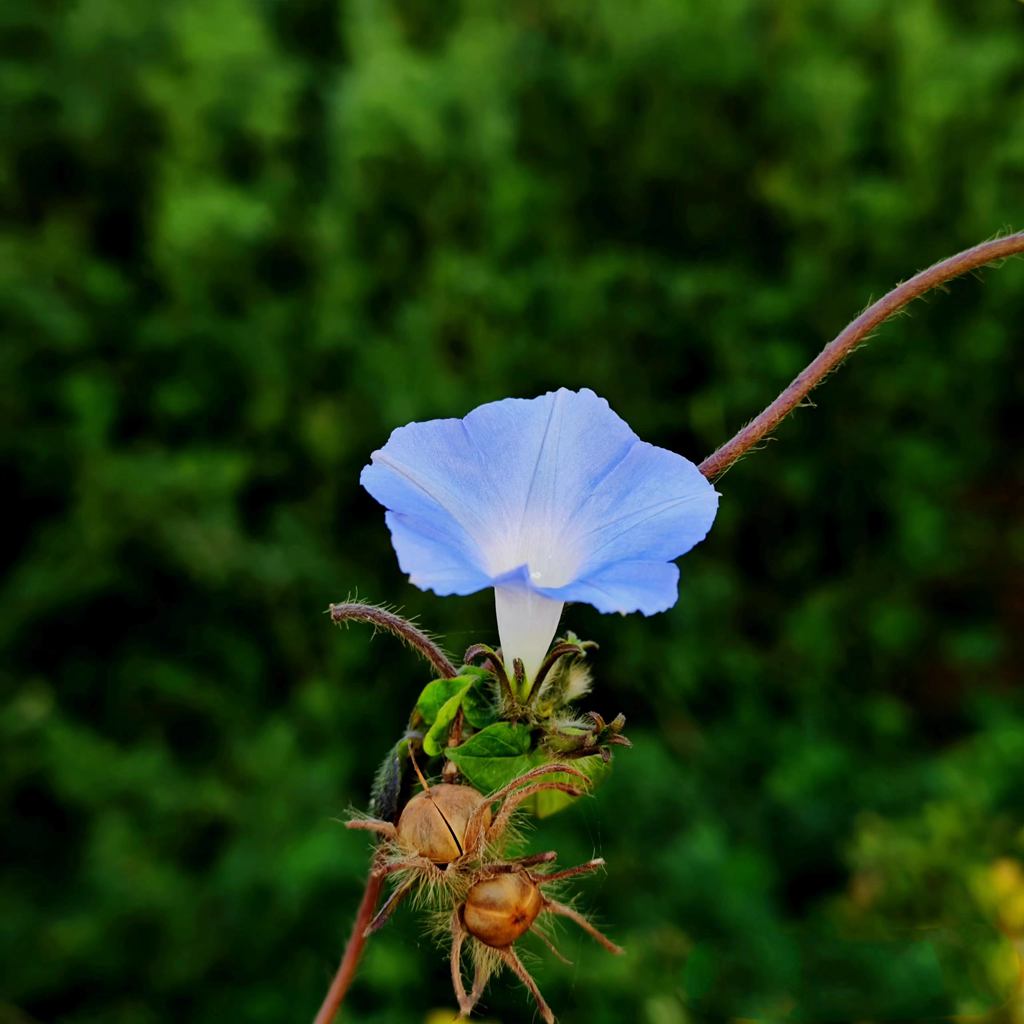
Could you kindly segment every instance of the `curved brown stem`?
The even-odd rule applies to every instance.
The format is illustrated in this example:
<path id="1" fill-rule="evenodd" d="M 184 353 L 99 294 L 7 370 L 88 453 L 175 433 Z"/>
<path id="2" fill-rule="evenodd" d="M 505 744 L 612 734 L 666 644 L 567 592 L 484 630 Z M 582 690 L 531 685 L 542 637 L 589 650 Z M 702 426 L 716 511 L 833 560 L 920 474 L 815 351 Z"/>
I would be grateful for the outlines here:
<path id="1" fill-rule="evenodd" d="M 458 671 L 438 644 L 412 622 L 383 607 L 361 602 L 346 601 L 329 605 L 328 609 L 333 622 L 339 625 L 350 621 L 362 622 L 386 631 L 397 637 L 418 653 L 431 664 L 439 678 L 453 678 Z"/>
<path id="2" fill-rule="evenodd" d="M 699 465 L 700 472 L 709 479 L 716 479 L 752 447 L 774 429 L 855 348 L 886 320 L 924 293 L 960 275 L 995 261 L 1024 252 L 1024 231 L 982 243 L 948 258 L 917 274 L 871 305 L 836 336 L 821 352 L 782 392 L 771 404 Z"/>
<path id="3" fill-rule="evenodd" d="M 338 969 L 314 1021 L 314 1024 L 329 1024 L 334 1020 L 354 977 L 366 940 L 366 930 L 371 922 L 385 877 L 373 864 L 368 874 L 366 885 L 353 927 Z"/>

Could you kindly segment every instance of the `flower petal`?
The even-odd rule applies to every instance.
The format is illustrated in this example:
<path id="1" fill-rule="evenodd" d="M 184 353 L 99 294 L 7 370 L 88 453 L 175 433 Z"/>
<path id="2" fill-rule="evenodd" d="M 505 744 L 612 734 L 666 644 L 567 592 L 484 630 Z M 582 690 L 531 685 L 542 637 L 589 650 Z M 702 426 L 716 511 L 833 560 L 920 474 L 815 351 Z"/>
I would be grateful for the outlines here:
<path id="1" fill-rule="evenodd" d="M 545 596 L 557 600 L 586 602 L 604 613 L 638 611 L 648 615 L 664 611 L 673 606 L 678 598 L 679 569 L 673 562 L 633 560 L 610 564 L 583 578 L 562 588 L 541 591 Z"/>
<path id="2" fill-rule="evenodd" d="M 562 585 L 574 578 L 582 559 L 577 551 L 564 543 L 560 527 L 637 440 L 630 428 L 594 392 L 560 390 L 532 400 L 508 399 L 479 406 L 462 420 L 443 419 L 411 424 L 394 430 L 385 447 L 375 452 L 360 478 L 365 488 L 398 517 L 404 528 L 392 533 L 401 566 L 422 587 L 451 594 L 450 571 L 456 561 L 468 579 L 481 572 L 493 581 L 526 565 L 537 585 Z M 439 545 L 451 547 L 447 559 L 432 550 Z"/>
<path id="3" fill-rule="evenodd" d="M 422 589 L 430 589 L 440 595 L 465 595 L 474 593 L 491 585 L 489 577 L 473 564 L 449 535 L 440 530 L 431 530 L 431 522 L 418 521 L 405 514 L 389 512 L 385 516 L 401 568 L 409 577 L 411 582 Z"/>
<path id="4" fill-rule="evenodd" d="M 389 510 L 387 520 L 401 567 L 416 585 L 443 594 L 465 594 L 494 585 L 503 645 L 507 658 L 522 657 L 532 671 L 553 635 L 562 601 L 585 601 L 604 611 L 653 613 L 670 607 L 677 600 L 678 570 L 671 562 L 705 537 L 717 512 L 718 495 L 693 463 L 678 455 L 643 442 L 594 392 L 559 390 L 532 400 L 508 399 L 479 406 L 463 419 L 433 420 L 397 428 L 360 477 L 367 490 Z"/>
<path id="5" fill-rule="evenodd" d="M 560 586 L 570 581 L 578 573 L 580 553 L 564 542 L 565 527 L 575 510 L 637 441 L 634 433 L 609 407 L 607 402 L 585 388 L 577 393 L 563 389 L 532 400 L 510 399 L 481 406 L 465 418 L 466 433 L 496 472 L 492 480 L 497 501 L 491 506 L 498 532 L 489 551 L 491 573 L 496 577 L 526 565 L 536 586 Z"/>
<path id="6" fill-rule="evenodd" d="M 413 424 L 396 429 L 383 449 L 373 453 L 371 464 L 363 469 L 360 480 L 369 493 L 389 510 L 387 520 L 400 565 L 416 585 L 443 594 L 474 592 L 490 584 L 483 547 L 493 535 L 485 497 L 486 487 L 479 458 L 468 441 L 462 422 L 453 418 Z"/>
<path id="7" fill-rule="evenodd" d="M 567 600 L 592 600 L 578 589 L 588 583 L 597 588 L 614 579 L 618 606 L 601 607 L 608 602 L 591 602 L 604 611 L 659 611 L 671 606 L 674 600 L 655 608 L 663 599 L 653 599 L 652 592 L 663 585 L 652 579 L 648 585 L 639 566 L 647 565 L 651 574 L 658 563 L 664 564 L 690 550 L 706 536 L 717 512 L 718 495 L 693 463 L 670 451 L 638 441 L 572 515 L 573 545 L 583 556 L 576 582 L 557 589 L 557 595 Z M 630 595 L 628 579 L 636 578 L 636 594 Z M 617 566 L 630 567 L 619 573 L 611 571 Z"/>

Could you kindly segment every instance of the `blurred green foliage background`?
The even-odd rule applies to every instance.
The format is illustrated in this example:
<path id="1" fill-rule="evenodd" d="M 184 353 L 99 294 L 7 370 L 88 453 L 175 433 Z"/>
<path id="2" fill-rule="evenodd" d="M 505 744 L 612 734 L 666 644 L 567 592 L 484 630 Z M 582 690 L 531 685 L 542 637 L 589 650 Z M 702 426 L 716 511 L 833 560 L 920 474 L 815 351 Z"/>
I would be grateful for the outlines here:
<path id="1" fill-rule="evenodd" d="M 323 609 L 349 594 L 401 604 L 457 651 L 495 637 L 490 595 L 444 600 L 415 591 L 399 574 L 379 509 L 358 486 L 358 470 L 395 425 L 463 413 L 484 400 L 585 384 L 605 396 L 644 438 L 699 460 L 761 408 L 865 302 L 931 261 L 1024 221 L 1024 5 L 1006 0 L 643 0 L 584 3 L 530 0 L 183 0 L 165 5 L 93 0 L 10 0 L 2 6 L 0 468 L 6 494 L 0 629 L 3 872 L 0 884 L 0 1021 L 84 1024 L 309 1021 L 331 976 L 361 890 L 368 844 L 338 821 L 357 806 L 429 671 L 388 638 L 331 628 Z M 650 621 L 569 609 L 565 625 L 598 642 L 596 709 L 627 714 L 633 743 L 597 796 L 538 826 L 535 842 L 571 862 L 602 853 L 608 874 L 581 884 L 585 904 L 630 954 L 618 961 L 566 931 L 567 968 L 537 947 L 537 979 L 564 1022 L 913 1020 L 959 1013 L 1024 1021 L 1017 971 L 1024 932 L 1024 426 L 1024 265 L 1014 264 L 956 284 L 888 327 L 757 453 L 721 480 L 722 510 L 709 540 L 684 560 L 679 606 Z M 445 958 L 406 911 L 371 943 L 345 1019 L 405 1024 L 452 1005 Z M 486 997 L 491 1021 L 532 1020 L 528 997 L 506 977 Z"/>

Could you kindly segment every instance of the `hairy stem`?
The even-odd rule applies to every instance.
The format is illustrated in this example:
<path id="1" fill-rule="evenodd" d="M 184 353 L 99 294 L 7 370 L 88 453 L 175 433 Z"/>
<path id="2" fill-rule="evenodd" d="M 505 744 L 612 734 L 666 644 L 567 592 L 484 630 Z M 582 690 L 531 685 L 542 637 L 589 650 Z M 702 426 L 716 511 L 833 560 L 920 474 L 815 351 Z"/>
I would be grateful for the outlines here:
<path id="1" fill-rule="evenodd" d="M 452 678 L 457 674 L 457 670 L 437 643 L 410 621 L 385 608 L 370 604 L 347 601 L 329 605 L 331 620 L 338 625 L 353 621 L 365 623 L 386 631 L 400 639 L 430 663 L 440 678 Z"/>
<path id="2" fill-rule="evenodd" d="M 701 463 L 699 469 L 707 479 L 715 479 L 768 434 L 834 369 L 883 322 L 926 292 L 960 275 L 1001 259 L 1024 252 L 1024 231 L 982 243 L 948 258 L 920 272 L 871 305 L 836 336 L 806 368 L 757 416 Z"/>
<path id="3" fill-rule="evenodd" d="M 366 931 L 372 920 L 385 876 L 376 869 L 376 863 L 372 863 L 367 878 L 366 885 L 352 930 L 337 971 L 314 1021 L 314 1024 L 329 1024 L 334 1020 L 354 977 L 366 940 Z"/>

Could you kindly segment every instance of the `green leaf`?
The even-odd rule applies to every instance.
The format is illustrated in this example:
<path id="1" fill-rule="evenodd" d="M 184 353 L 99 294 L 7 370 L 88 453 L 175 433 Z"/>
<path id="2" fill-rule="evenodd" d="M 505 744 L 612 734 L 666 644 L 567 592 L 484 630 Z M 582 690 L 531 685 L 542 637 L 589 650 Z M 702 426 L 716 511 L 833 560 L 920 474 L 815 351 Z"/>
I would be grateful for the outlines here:
<path id="1" fill-rule="evenodd" d="M 472 735 L 464 742 L 449 752 L 452 759 L 459 763 L 459 758 L 506 758 L 527 754 L 533 746 L 532 729 L 528 725 L 505 722 L 498 722 L 487 727 Z"/>
<path id="2" fill-rule="evenodd" d="M 447 738 L 448 730 L 462 704 L 466 692 L 472 683 L 472 680 L 466 680 L 460 689 L 456 690 L 440 708 L 437 712 L 433 723 L 423 739 L 423 749 L 428 756 L 435 757 L 441 753 Z"/>
<path id="3" fill-rule="evenodd" d="M 416 707 L 427 725 L 433 725 L 442 709 L 452 697 L 465 691 L 468 686 L 475 680 L 471 677 L 461 675 L 453 678 L 434 680 L 425 687 L 418 698 Z"/>
<path id="4" fill-rule="evenodd" d="M 483 729 L 499 721 L 498 711 L 492 689 L 493 683 L 489 673 L 482 673 L 464 693 L 462 706 L 467 721 L 474 729 Z"/>
<path id="5" fill-rule="evenodd" d="M 466 757 L 457 761 L 461 772 L 469 783 L 483 793 L 493 793 L 543 760 L 535 754 L 510 757 Z M 447 752 L 450 759 L 457 760 L 451 757 L 452 750 Z"/>
<path id="6" fill-rule="evenodd" d="M 416 708 L 428 729 L 423 742 L 424 751 L 431 757 L 437 756 L 443 751 L 448 729 L 461 706 L 468 722 L 474 729 L 483 729 L 497 722 L 497 711 L 489 691 L 489 674 L 474 666 L 467 666 L 456 677 L 431 681 L 423 690 L 418 699 Z"/>
<path id="7" fill-rule="evenodd" d="M 459 746 L 446 751 L 448 758 L 458 765 L 462 773 L 471 784 L 484 793 L 494 792 L 546 758 L 541 752 L 531 749 L 533 745 L 532 731 L 527 725 L 497 722 L 474 734 Z"/>
<path id="8" fill-rule="evenodd" d="M 456 764 L 468 782 L 485 794 L 494 792 L 533 768 L 556 761 L 548 752 L 534 748 L 535 733 L 528 725 L 499 722 L 482 729 L 457 747 L 445 750 L 446 756 Z M 524 805 L 540 817 L 546 817 L 558 812 L 573 802 L 573 798 L 559 791 L 542 791 Z M 573 759 L 572 765 L 587 774 L 593 787 L 605 779 L 612 767 L 596 754 L 589 757 Z M 579 786 L 580 780 L 567 774 L 553 774 L 547 778 Z"/>

